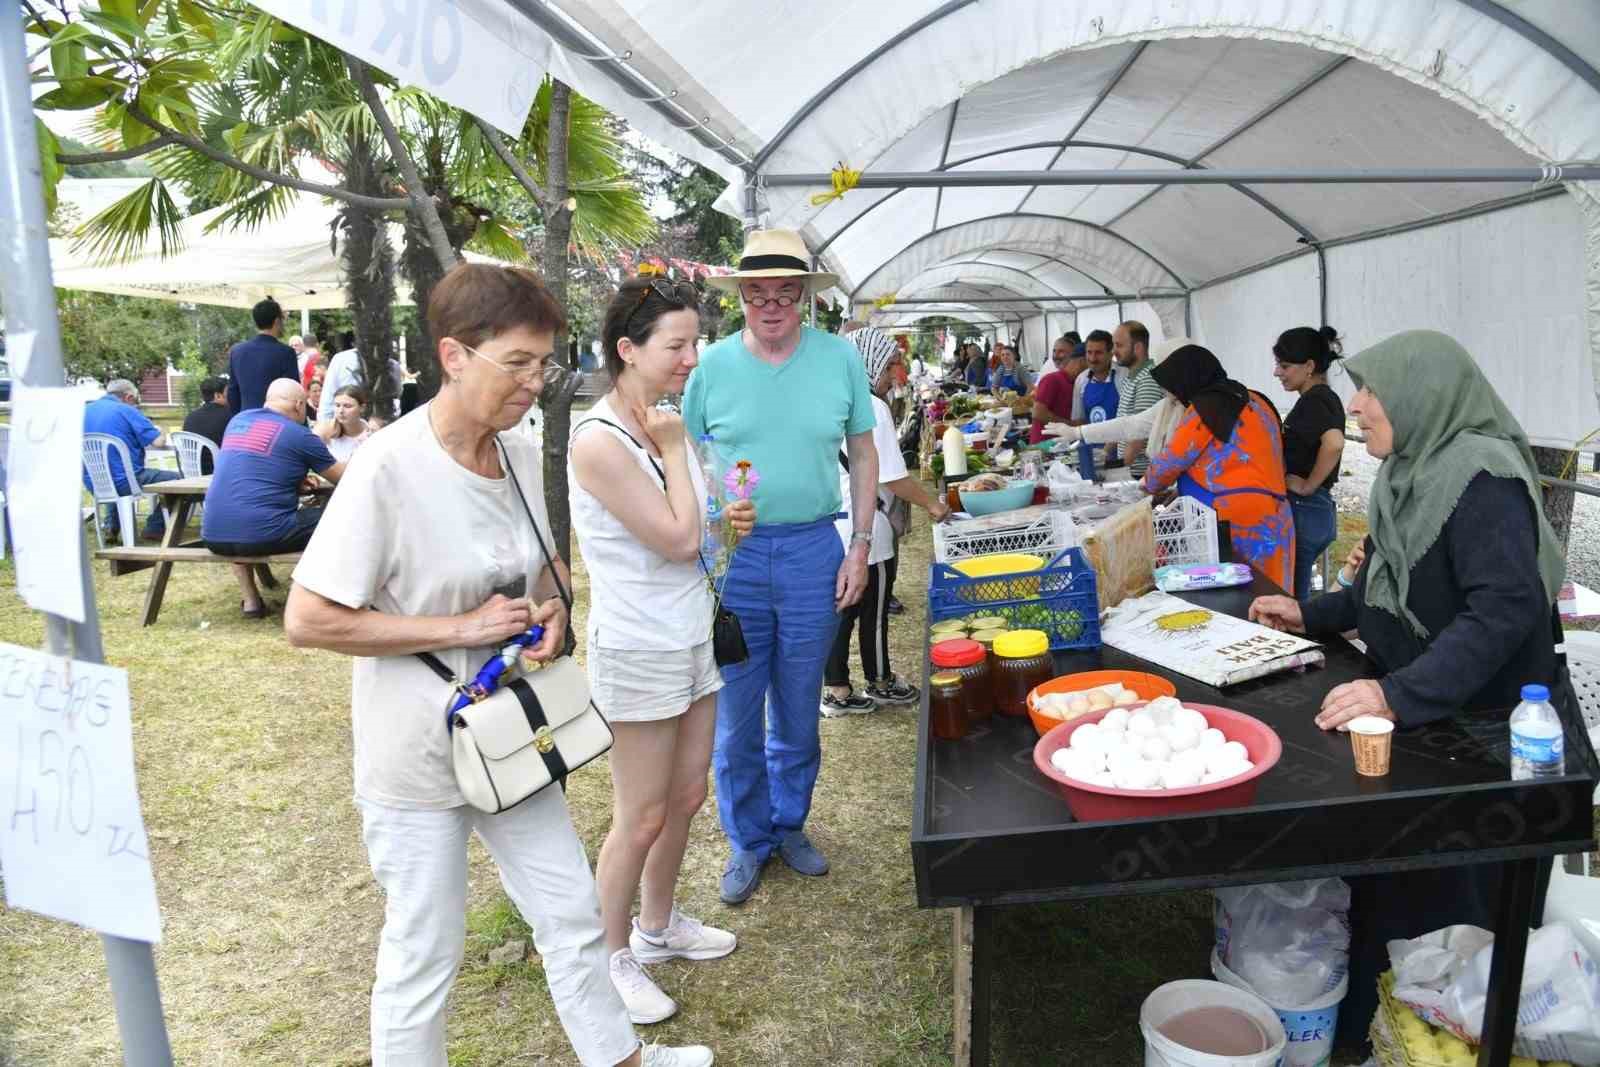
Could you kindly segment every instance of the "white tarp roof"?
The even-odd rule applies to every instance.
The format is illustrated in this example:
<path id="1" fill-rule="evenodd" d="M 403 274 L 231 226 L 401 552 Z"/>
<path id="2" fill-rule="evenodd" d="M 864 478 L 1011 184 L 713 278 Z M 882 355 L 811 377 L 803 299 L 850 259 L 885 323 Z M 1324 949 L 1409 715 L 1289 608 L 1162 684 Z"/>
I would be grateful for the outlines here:
<path id="1" fill-rule="evenodd" d="M 547 35 L 552 73 L 623 116 L 648 136 L 719 171 L 733 183 L 721 204 L 739 213 L 747 174 L 755 175 L 761 224 L 798 228 L 857 302 L 927 289 L 956 265 L 1018 255 L 1020 270 L 1058 289 L 1159 294 L 1223 286 L 1229 277 L 1377 231 L 1460 217 L 1534 192 L 1529 185 L 1465 184 L 1075 186 L 857 190 L 819 208 L 807 188 L 761 186 L 759 175 L 826 172 L 839 163 L 867 172 L 1211 168 L 1314 169 L 1529 166 L 1600 158 L 1600 4 L 1553 0 L 1105 0 L 906 0 L 683 4 L 677 0 L 476 0 Z M 1580 258 L 1561 269 L 1584 276 L 1583 334 L 1548 389 L 1594 394 L 1600 337 L 1600 193 L 1569 181 L 1570 216 L 1585 233 Z M 1163 333 L 1184 332 L 1193 301 L 1151 299 Z M 1482 268 L 1480 260 L 1418 263 L 1446 278 Z M 314 0 L 273 0 L 273 9 L 317 6 Z M 1419 314 L 1411 325 L 1464 328 Z M 1020 281 L 996 283 L 1017 296 L 1031 291 Z M 1551 428 L 1557 438 L 1594 426 Z M 882 321 L 914 312 L 887 308 Z"/>
<path id="2" fill-rule="evenodd" d="M 153 236 L 142 254 L 124 262 L 98 262 L 85 252 L 74 252 L 70 238 L 50 241 L 53 281 L 60 288 L 111 293 L 189 303 L 247 308 L 270 295 L 286 310 L 346 308 L 343 267 L 332 241 L 332 227 L 339 206 L 315 194 L 296 191 L 285 214 L 253 229 L 218 229 L 207 233 L 207 228 L 226 208 L 216 208 L 187 217 L 181 225 L 183 249 L 165 258 Z M 396 304 L 410 303 L 409 287 L 397 275 Z M 399 224 L 390 223 L 390 238 L 398 254 L 403 238 Z M 466 258 L 478 262 L 499 262 L 468 251 Z"/>

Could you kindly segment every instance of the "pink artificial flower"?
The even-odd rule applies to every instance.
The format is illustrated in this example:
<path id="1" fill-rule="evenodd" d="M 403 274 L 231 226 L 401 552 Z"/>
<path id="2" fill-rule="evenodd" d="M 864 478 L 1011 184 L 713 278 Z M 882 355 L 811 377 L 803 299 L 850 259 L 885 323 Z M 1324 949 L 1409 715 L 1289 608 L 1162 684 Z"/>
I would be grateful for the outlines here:
<path id="1" fill-rule="evenodd" d="M 749 460 L 739 460 L 726 471 L 723 479 L 724 485 L 730 498 L 738 500 L 749 500 L 760 479 L 759 475 Z"/>

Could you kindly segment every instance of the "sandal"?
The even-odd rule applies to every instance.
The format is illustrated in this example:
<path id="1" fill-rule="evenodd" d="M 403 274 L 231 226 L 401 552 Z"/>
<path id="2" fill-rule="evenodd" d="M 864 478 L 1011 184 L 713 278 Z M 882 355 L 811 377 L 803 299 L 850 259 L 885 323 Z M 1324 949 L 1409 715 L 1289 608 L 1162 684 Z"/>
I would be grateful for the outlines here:
<path id="1" fill-rule="evenodd" d="M 241 600 L 241 613 L 244 618 L 251 619 L 262 619 L 268 616 L 268 612 L 267 606 L 264 600 L 256 609 L 250 609 L 245 606 L 245 602 Z"/>

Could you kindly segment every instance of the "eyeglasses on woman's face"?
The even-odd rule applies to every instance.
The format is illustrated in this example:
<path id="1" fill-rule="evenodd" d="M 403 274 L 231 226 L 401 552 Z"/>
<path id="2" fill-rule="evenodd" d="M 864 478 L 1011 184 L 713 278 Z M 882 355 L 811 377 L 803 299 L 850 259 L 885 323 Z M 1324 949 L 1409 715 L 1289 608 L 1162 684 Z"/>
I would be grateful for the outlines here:
<path id="1" fill-rule="evenodd" d="M 541 379 L 544 371 L 544 361 L 542 357 L 533 357 L 525 353 L 512 353 L 510 358 L 504 361 L 498 360 L 485 354 L 471 346 L 458 341 L 462 348 L 472 355 L 481 359 L 523 384 L 530 384 Z"/>

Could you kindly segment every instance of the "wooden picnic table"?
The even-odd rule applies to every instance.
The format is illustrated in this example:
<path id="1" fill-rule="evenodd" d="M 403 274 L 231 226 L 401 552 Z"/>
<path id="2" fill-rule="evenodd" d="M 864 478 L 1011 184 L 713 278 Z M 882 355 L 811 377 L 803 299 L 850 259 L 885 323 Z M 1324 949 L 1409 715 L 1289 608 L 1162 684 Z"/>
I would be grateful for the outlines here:
<path id="1" fill-rule="evenodd" d="M 298 553 L 242 558 L 216 556 L 199 540 L 185 540 L 193 510 L 203 500 L 212 480 L 212 475 L 150 483 L 142 487 L 143 491 L 158 495 L 166 515 L 166 528 L 160 548 L 141 547 L 101 549 L 95 556 L 108 561 L 113 577 L 146 569 L 153 569 L 142 612 L 141 625 L 152 626 L 158 616 L 173 566 L 176 562 L 235 563 L 254 563 L 258 579 L 265 588 L 275 588 L 278 584 L 269 567 L 271 562 L 293 562 L 299 558 Z M 331 486 L 316 490 L 317 494 L 331 493 Z"/>

